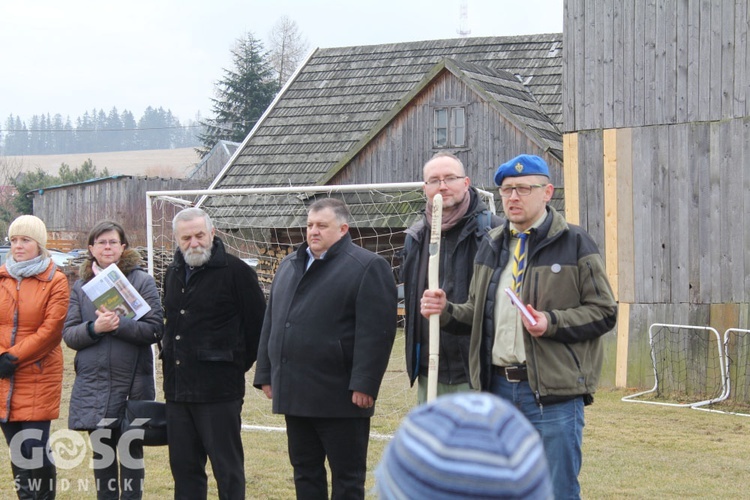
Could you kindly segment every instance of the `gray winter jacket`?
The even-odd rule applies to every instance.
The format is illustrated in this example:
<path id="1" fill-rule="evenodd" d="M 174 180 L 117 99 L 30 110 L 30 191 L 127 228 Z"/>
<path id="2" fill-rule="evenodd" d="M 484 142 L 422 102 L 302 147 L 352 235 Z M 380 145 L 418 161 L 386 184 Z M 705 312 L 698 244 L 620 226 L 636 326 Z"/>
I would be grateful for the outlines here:
<path id="1" fill-rule="evenodd" d="M 155 384 L 153 376 L 153 358 L 151 345 L 161 339 L 163 328 L 163 316 L 160 298 L 153 278 L 139 266 L 140 256 L 135 250 L 126 249 L 117 265 L 141 296 L 149 303 L 151 310 L 137 321 L 121 317 L 119 328 L 111 333 L 91 335 L 87 328 L 88 322 L 96 320 L 95 307 L 82 290 L 82 286 L 94 277 L 91 260 L 87 259 L 81 267 L 81 278 L 74 284 L 63 332 L 63 338 L 67 346 L 77 351 L 74 362 L 76 375 L 71 396 L 68 423 L 70 430 L 95 430 L 103 418 L 120 419 L 123 414 L 126 399 L 154 400 L 155 396 Z"/>

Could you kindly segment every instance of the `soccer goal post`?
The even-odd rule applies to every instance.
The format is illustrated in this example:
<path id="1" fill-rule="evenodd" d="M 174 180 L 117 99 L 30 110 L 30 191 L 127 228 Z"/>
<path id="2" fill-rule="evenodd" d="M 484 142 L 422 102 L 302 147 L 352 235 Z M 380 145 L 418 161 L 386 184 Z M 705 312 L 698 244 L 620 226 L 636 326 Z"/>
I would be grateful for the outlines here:
<path id="1" fill-rule="evenodd" d="M 714 403 L 724 398 L 727 389 L 725 352 L 720 334 L 712 327 L 655 323 L 650 326 L 649 331 L 650 352 L 654 375 L 654 386 L 649 390 L 623 397 L 623 401 L 644 403 L 680 407 L 698 407 Z"/>
<path id="2" fill-rule="evenodd" d="M 350 231 L 354 243 L 380 254 L 391 264 L 395 279 L 399 282 L 400 251 L 403 247 L 406 229 L 423 217 L 426 200 L 422 181 L 410 183 L 276 187 L 264 188 L 167 191 L 147 191 L 147 222 L 148 268 L 161 290 L 165 270 L 171 261 L 176 249 L 172 235 L 172 220 L 177 212 L 189 206 L 198 206 L 209 214 L 220 237 L 229 251 L 254 267 L 264 291 L 268 292 L 276 270 L 281 260 L 305 240 L 307 210 L 311 203 L 321 198 L 336 197 L 347 203 L 352 215 Z M 403 331 L 399 330 L 377 403 L 376 416 L 372 423 L 374 433 L 390 434 L 395 431 L 401 419 L 416 402 L 416 389 L 410 386 L 405 367 Z M 243 423 L 258 426 L 283 425 L 283 421 L 271 415 L 270 404 L 260 391 L 248 390 L 246 401 L 252 416 L 243 418 Z M 493 193 L 478 189 L 480 196 L 494 214 L 496 208 Z M 252 371 L 247 380 L 252 380 Z"/>
<path id="3" fill-rule="evenodd" d="M 723 334 L 723 345 L 725 364 L 725 377 L 726 383 L 724 392 L 721 397 L 711 401 L 707 405 L 694 406 L 694 409 L 749 417 L 750 413 L 750 329 L 729 328 Z"/>

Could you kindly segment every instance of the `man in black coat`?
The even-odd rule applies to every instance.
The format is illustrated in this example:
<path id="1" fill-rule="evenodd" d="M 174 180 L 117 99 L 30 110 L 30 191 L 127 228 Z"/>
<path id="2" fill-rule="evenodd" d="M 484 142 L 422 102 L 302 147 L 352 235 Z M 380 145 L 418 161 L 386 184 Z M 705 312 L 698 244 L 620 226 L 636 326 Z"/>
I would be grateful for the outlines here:
<path id="1" fill-rule="evenodd" d="M 260 342 L 254 385 L 273 400 L 273 413 L 285 414 L 290 461 L 293 466 L 297 499 L 328 499 L 325 460 L 327 456 L 332 474 L 332 498 L 364 498 L 367 450 L 371 417 L 374 413 L 374 404 L 388 363 L 396 329 L 397 295 L 391 268 L 385 259 L 354 244 L 348 232 L 349 210 L 341 200 L 326 198 L 315 202 L 310 206 L 307 223 L 307 242 L 281 262 L 273 281 Z"/>
<path id="2" fill-rule="evenodd" d="M 428 248 L 431 236 L 432 200 L 438 192 L 443 199 L 439 273 L 441 289 L 445 290 L 450 301 L 461 303 L 467 299 L 474 266 L 474 258 L 482 240 L 487 238 L 488 230 L 501 224 L 502 219 L 492 213 L 473 188 L 460 159 L 451 153 L 438 153 L 425 164 L 423 169 L 425 194 L 427 198 L 425 217 L 406 230 L 406 236 L 400 269 L 400 276 L 404 284 L 405 312 L 405 346 L 407 374 L 412 385 L 418 380 L 418 404 L 424 403 L 427 398 L 429 355 L 429 323 L 420 313 L 419 302 L 427 286 L 429 253 Z M 440 331 L 437 395 L 470 390 L 468 362 L 470 331 L 467 327 L 464 335 L 454 335 L 444 331 Z"/>
<path id="3" fill-rule="evenodd" d="M 170 464 L 175 483 L 175 499 L 207 498 L 206 459 L 210 459 L 220 498 L 242 499 L 245 495 L 244 456 L 241 439 L 241 411 L 245 389 L 245 374 L 255 363 L 265 307 L 265 300 L 254 270 L 240 259 L 227 253 L 222 241 L 217 237 L 210 218 L 202 209 L 188 208 L 178 213 L 173 220 L 173 233 L 179 248 L 166 272 L 164 289 L 165 325 L 162 354 L 167 417 Z"/>

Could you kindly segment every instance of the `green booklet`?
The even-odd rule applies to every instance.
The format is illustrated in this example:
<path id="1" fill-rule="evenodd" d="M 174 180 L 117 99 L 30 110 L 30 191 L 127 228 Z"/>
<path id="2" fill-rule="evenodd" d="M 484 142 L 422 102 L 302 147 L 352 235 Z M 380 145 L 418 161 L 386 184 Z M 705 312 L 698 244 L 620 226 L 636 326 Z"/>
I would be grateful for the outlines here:
<path id="1" fill-rule="evenodd" d="M 149 305 L 131 284 L 114 262 L 82 287 L 83 291 L 98 309 L 103 306 L 108 310 L 116 312 L 120 316 L 137 320 L 151 309 Z"/>

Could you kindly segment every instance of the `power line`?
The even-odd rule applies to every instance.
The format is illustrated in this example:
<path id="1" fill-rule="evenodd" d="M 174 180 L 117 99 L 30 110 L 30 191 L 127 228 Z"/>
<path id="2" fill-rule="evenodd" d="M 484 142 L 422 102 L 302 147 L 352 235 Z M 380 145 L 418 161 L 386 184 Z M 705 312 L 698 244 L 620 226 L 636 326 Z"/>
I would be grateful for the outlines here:
<path id="1" fill-rule="evenodd" d="M 136 131 L 159 130 L 169 130 L 180 129 L 199 128 L 203 126 L 199 124 L 194 125 L 175 126 L 165 127 L 156 127 L 134 128 L 110 129 L 0 129 L 0 132 L 57 132 L 72 133 L 87 132 L 85 133 L 94 132 L 113 132 Z"/>

